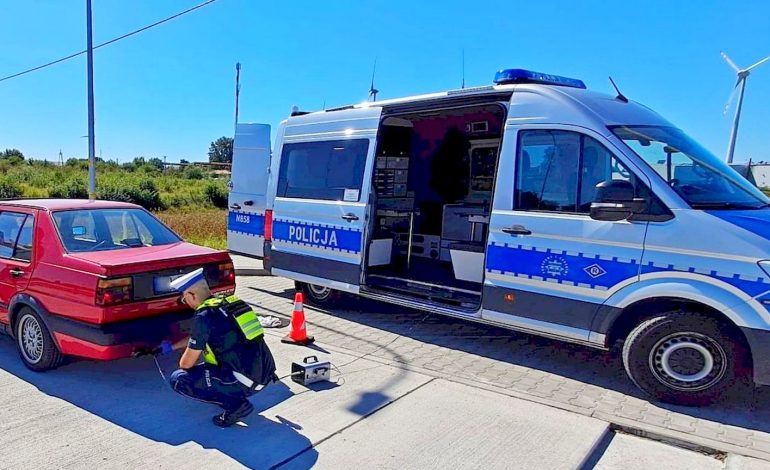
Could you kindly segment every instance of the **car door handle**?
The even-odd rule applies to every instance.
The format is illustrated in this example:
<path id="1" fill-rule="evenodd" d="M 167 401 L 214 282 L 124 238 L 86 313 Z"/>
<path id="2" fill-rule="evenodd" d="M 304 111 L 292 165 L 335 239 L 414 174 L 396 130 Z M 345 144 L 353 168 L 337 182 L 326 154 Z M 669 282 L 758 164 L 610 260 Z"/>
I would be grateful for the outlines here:
<path id="1" fill-rule="evenodd" d="M 26 273 L 22 270 L 17 268 L 14 269 L 10 270 L 10 274 L 14 277 L 20 277 Z"/>
<path id="2" fill-rule="evenodd" d="M 254 203 L 254 201 L 252 200 L 246 200 L 248 201 L 244 201 L 244 205 L 248 206 L 252 206 Z"/>
<path id="3" fill-rule="evenodd" d="M 531 235 L 532 233 L 530 230 L 521 225 L 515 225 L 515 226 L 504 228 L 503 227 L 502 232 L 513 235 Z"/>
<path id="4" fill-rule="evenodd" d="M 234 203 L 230 205 L 230 208 L 234 210 L 240 210 L 241 208 L 240 204 Z"/>
<path id="5" fill-rule="evenodd" d="M 350 213 L 342 216 L 342 220 L 343 219 L 349 222 L 359 220 L 359 217 L 354 214 Z"/>

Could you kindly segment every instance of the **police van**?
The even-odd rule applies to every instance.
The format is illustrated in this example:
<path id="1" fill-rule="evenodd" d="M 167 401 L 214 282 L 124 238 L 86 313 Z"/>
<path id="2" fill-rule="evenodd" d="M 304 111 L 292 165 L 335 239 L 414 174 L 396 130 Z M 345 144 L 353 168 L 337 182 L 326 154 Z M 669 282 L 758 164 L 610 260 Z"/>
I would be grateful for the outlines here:
<path id="1" fill-rule="evenodd" d="M 271 274 L 295 280 L 311 302 L 328 306 L 343 293 L 606 349 L 622 343 L 622 357 L 628 375 L 641 389 L 663 401 L 696 406 L 712 401 L 744 375 L 752 376 L 756 384 L 770 384 L 770 200 L 736 172 L 654 111 L 629 99 L 589 91 L 581 80 L 516 69 L 498 71 L 493 85 L 355 105 L 307 113 L 297 111 L 280 124 L 272 153 L 269 125 L 239 125 L 236 132 L 228 230 L 230 250 L 263 259 Z"/>

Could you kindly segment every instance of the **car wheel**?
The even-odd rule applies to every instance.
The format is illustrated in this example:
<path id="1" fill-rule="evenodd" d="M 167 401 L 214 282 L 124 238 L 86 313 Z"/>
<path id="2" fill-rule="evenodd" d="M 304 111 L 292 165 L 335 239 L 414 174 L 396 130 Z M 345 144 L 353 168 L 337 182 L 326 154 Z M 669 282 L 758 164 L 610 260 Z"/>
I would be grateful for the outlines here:
<path id="1" fill-rule="evenodd" d="M 43 371 L 55 368 L 61 364 L 63 358 L 52 338 L 46 326 L 38 314 L 30 308 L 25 307 L 19 312 L 15 327 L 16 342 L 20 357 L 27 367 L 35 371 Z"/>
<path id="2" fill-rule="evenodd" d="M 662 401 L 674 404 L 693 406 L 708 404 L 716 400 L 735 384 L 744 352 L 741 344 L 729 335 L 729 331 L 715 319 L 695 312 L 677 311 L 656 316 L 641 323 L 631 332 L 624 344 L 622 354 L 624 366 L 630 378 L 640 389 Z"/>
<path id="3" fill-rule="evenodd" d="M 322 307 L 331 307 L 339 305 L 343 295 L 338 291 L 322 286 L 312 284 L 296 282 L 295 286 L 297 291 L 302 292 L 309 303 Z"/>

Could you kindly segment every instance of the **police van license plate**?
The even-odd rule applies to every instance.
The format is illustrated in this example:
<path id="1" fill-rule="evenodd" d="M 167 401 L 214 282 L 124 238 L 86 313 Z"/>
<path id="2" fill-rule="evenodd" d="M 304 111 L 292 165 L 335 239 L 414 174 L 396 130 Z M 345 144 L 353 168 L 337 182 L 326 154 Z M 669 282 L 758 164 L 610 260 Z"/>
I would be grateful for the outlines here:
<path id="1" fill-rule="evenodd" d="M 170 283 L 184 275 L 184 273 L 176 275 L 168 276 L 158 276 L 153 279 L 153 290 L 156 295 L 171 293 L 175 290 L 170 287 Z"/>

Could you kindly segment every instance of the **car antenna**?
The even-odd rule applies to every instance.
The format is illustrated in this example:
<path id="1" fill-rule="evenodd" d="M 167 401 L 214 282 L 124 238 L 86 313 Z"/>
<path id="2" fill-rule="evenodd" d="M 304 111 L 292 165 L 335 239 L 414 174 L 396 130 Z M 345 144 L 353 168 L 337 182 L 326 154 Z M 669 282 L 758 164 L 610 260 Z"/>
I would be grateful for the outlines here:
<path id="1" fill-rule="evenodd" d="M 377 95 L 380 92 L 374 86 L 376 70 L 376 67 L 377 59 L 375 58 L 370 88 L 369 93 L 369 97 L 373 103 L 374 102 L 376 101 Z"/>
<path id="2" fill-rule="evenodd" d="M 462 79 L 461 88 L 464 89 L 465 87 L 465 58 L 464 47 L 462 50 Z"/>
<path id="3" fill-rule="evenodd" d="M 622 94 L 614 81 L 611 76 L 608 76 L 609 80 L 615 89 L 617 93 L 616 99 L 617 99 L 625 103 L 629 102 L 628 98 L 626 97 Z"/>

